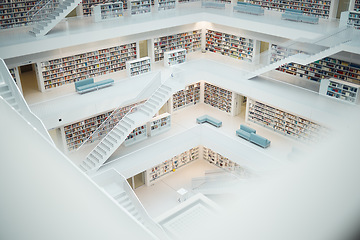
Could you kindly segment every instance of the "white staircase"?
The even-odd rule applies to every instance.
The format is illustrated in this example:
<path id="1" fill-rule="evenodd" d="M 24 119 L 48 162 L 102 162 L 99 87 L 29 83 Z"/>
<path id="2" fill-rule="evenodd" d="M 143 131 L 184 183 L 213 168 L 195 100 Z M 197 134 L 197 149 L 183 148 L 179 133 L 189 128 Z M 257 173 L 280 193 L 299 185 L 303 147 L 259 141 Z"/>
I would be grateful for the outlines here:
<path id="1" fill-rule="evenodd" d="M 145 222 L 142 218 L 135 206 L 131 200 L 128 194 L 124 191 L 123 191 L 112 197 L 123 207 L 133 216 L 137 219 L 140 223 L 145 224 Z"/>
<path id="2" fill-rule="evenodd" d="M 155 115 L 158 110 L 164 105 L 174 92 L 180 88 L 176 84 L 170 85 L 169 80 L 161 85 L 145 103 L 135 112 L 126 114 L 118 123 L 101 141 L 88 155 L 84 161 L 80 164 L 80 168 L 87 173 L 90 169 L 91 170 L 95 171 L 101 167 L 107 160 L 126 139 L 129 134 L 137 127 L 142 125 Z"/>
<path id="3" fill-rule="evenodd" d="M 7 102 L 8 102 L 11 107 L 19 113 L 21 114 L 21 110 L 17 102 L 15 97 L 12 92 L 9 86 L 4 82 L 0 82 L 0 96 Z"/>
<path id="4" fill-rule="evenodd" d="M 299 53 L 285 58 L 281 60 L 267 65 L 259 68 L 245 75 L 245 79 L 250 79 L 257 76 L 267 72 L 275 69 L 283 65 L 288 64 L 292 62 L 304 65 L 306 65 L 321 59 L 332 55 L 342 51 L 345 49 L 345 45 L 346 44 L 342 43 L 335 46 L 331 47 L 313 55 L 303 54 L 305 53 Z"/>
<path id="5" fill-rule="evenodd" d="M 63 0 L 55 10 L 44 19 L 38 21 L 30 32 L 32 34 L 36 36 L 43 36 L 49 32 L 52 29 L 63 19 L 75 8 L 83 1 L 81 0 Z"/>

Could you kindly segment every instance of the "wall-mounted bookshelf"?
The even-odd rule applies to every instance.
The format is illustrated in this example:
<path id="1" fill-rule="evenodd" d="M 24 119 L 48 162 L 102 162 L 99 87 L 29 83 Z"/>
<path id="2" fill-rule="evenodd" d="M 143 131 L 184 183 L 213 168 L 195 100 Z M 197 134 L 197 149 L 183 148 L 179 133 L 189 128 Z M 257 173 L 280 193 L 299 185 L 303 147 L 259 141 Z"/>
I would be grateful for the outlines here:
<path id="1" fill-rule="evenodd" d="M 295 63 L 291 63 L 283 65 L 276 69 L 285 73 L 297 76 L 310 80 L 319 82 L 325 78 L 333 78 L 357 84 L 360 84 L 360 64 L 350 62 L 328 57 L 322 59 L 306 65 L 303 65 Z M 284 52 L 280 50 L 276 45 L 272 45 L 274 46 L 275 51 L 272 51 L 272 58 L 283 58 Z"/>
<path id="2" fill-rule="evenodd" d="M 49 89 L 72 83 L 81 80 L 92 77 L 94 77 L 123 70 L 126 68 L 126 61 L 136 59 L 136 42 L 124 45 L 111 47 L 90 52 L 64 57 L 41 62 L 41 71 L 40 75 L 44 84 L 44 90 Z"/>
<path id="3" fill-rule="evenodd" d="M 323 95 L 327 96 L 355 104 L 358 102 L 359 97 L 360 85 L 358 85 L 339 80 L 331 78 L 332 79 L 322 79 L 321 81 L 319 93 Z"/>
<path id="4" fill-rule="evenodd" d="M 240 165 L 232 161 L 218 153 L 211 150 L 211 149 L 205 147 L 201 147 L 203 148 L 203 159 L 215 165 L 220 168 L 226 169 L 232 171 L 236 170 L 241 173 L 241 169 L 245 176 L 245 171 L 246 173 L 245 169 L 240 167 Z"/>
<path id="5" fill-rule="evenodd" d="M 38 1 L 39 0 L 1 0 L 0 3 L 0 29 L 3 29 L 16 27 L 23 26 L 27 25 L 30 21 L 27 15 L 27 12 L 32 9 Z M 58 1 L 54 1 L 55 5 L 56 7 L 58 3 Z"/>
<path id="6" fill-rule="evenodd" d="M 172 35 L 165 36 L 157 38 L 154 38 L 154 58 L 155 62 L 163 60 L 164 56 L 164 52 L 166 52 L 178 49 L 186 49 L 187 53 L 197 51 L 201 49 L 201 30 L 195 30 L 193 31 L 180 33 Z"/>
<path id="7" fill-rule="evenodd" d="M 178 0 L 179 3 L 185 3 L 198 2 L 202 0 Z"/>
<path id="8" fill-rule="evenodd" d="M 63 132 L 66 150 L 71 151 L 77 149 L 85 140 L 89 138 L 94 131 L 113 113 L 113 116 L 110 121 L 107 122 L 97 134 L 97 135 L 92 137 L 91 141 L 88 141 L 88 143 L 94 142 L 98 140 L 107 134 L 131 109 L 133 107 L 144 102 L 136 103 L 122 107 L 116 110 L 116 112 L 111 111 L 105 112 L 95 116 L 85 119 L 84 120 L 67 125 L 61 128 Z"/>
<path id="9" fill-rule="evenodd" d="M 147 137 L 147 126 L 145 123 L 144 125 L 137 127 L 128 135 L 124 143 L 125 146 L 128 146 L 146 139 Z"/>
<path id="10" fill-rule="evenodd" d="M 168 173 L 175 172 L 175 170 L 185 165 L 198 159 L 199 159 L 199 147 L 195 147 L 176 156 L 162 163 L 151 168 L 146 171 L 146 183 L 148 186 L 153 183 L 160 178 L 168 174 Z"/>
<path id="11" fill-rule="evenodd" d="M 360 12 L 360 0 L 355 0 L 354 7 L 354 11 L 359 12 Z"/>
<path id="12" fill-rule="evenodd" d="M 170 51 L 164 53 L 164 66 L 171 66 L 180 64 L 185 63 L 186 59 L 186 50 L 184 49 L 179 49 Z"/>
<path id="13" fill-rule="evenodd" d="M 171 116 L 169 113 L 166 113 L 162 114 L 153 118 L 152 120 L 148 122 L 149 136 L 155 136 L 164 132 L 170 130 L 171 126 Z"/>
<path id="14" fill-rule="evenodd" d="M 272 44 L 271 47 L 270 63 L 273 63 L 281 60 L 287 57 L 300 53 L 304 53 L 304 52 L 299 50 L 291 49 L 274 44 Z"/>
<path id="15" fill-rule="evenodd" d="M 270 129 L 287 136 L 303 141 L 307 142 L 316 141 L 320 136 L 320 132 L 323 128 L 318 124 L 313 122 L 305 118 L 287 112 L 277 108 L 261 102 L 248 98 L 248 108 L 247 106 L 248 115 L 247 120 L 263 126 Z"/>
<path id="16" fill-rule="evenodd" d="M 127 4 L 127 0 L 106 0 L 104 3 L 104 0 L 83 0 L 82 3 L 83 14 L 84 16 L 88 16 L 93 14 L 92 7 L 98 5 L 98 4 L 111 3 L 120 3 L 120 1 L 123 5 L 123 9 L 127 9 L 128 8 Z"/>
<path id="17" fill-rule="evenodd" d="M 130 3 L 131 15 L 142 14 L 146 13 L 150 13 L 151 9 L 151 5 L 150 0 L 130 0 Z"/>
<path id="18" fill-rule="evenodd" d="M 360 11 L 358 12 L 349 12 L 348 25 L 350 25 L 354 27 L 356 29 L 360 29 Z"/>
<path id="19" fill-rule="evenodd" d="M 246 61 L 251 62 L 253 57 L 254 47 L 254 40 L 250 39 L 239 36 L 234 35 L 211 30 L 207 29 L 206 36 L 206 43 L 205 50 L 227 56 Z"/>
<path id="20" fill-rule="evenodd" d="M 200 82 L 189 85 L 187 86 L 186 86 L 184 90 L 181 90 L 173 94 L 172 100 L 173 110 L 174 111 L 175 111 L 187 106 L 194 105 L 200 102 Z"/>
<path id="21" fill-rule="evenodd" d="M 270 0 L 272 1 L 266 0 L 247 0 L 247 2 L 258 5 L 262 6 L 262 8 L 272 10 L 281 11 L 281 12 L 288 8 L 293 9 L 302 10 L 305 14 L 318 16 L 324 18 L 329 18 L 331 4 L 331 0 L 295 0 L 297 1 L 289 0 Z"/>
<path id="22" fill-rule="evenodd" d="M 212 106 L 222 111 L 229 113 L 231 113 L 232 107 L 233 94 L 232 92 L 227 90 L 208 83 L 205 83 L 204 94 L 204 103 Z"/>
<path id="23" fill-rule="evenodd" d="M 175 9 L 176 0 L 158 0 L 158 9 L 159 11 L 164 10 Z"/>
<path id="24" fill-rule="evenodd" d="M 93 13 L 95 20 L 95 22 L 112 19 L 115 19 L 119 17 L 123 16 L 123 4 L 122 2 L 118 2 L 116 3 L 110 3 L 95 5 L 93 8 Z"/>
<path id="25" fill-rule="evenodd" d="M 128 74 L 130 77 L 135 76 L 142 74 L 147 73 L 151 71 L 151 62 L 150 57 L 144 57 L 142 58 L 129 61 L 126 62 L 126 66 L 128 73 Z"/>

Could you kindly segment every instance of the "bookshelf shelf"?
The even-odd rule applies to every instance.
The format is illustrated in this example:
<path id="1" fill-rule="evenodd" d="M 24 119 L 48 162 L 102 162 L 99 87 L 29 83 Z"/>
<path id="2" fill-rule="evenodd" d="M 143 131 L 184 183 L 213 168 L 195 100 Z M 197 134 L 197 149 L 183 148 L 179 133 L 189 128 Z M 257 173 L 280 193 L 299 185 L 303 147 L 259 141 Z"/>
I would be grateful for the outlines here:
<path id="1" fill-rule="evenodd" d="M 157 38 L 154 38 L 154 58 L 155 62 L 160 61 L 164 59 L 164 52 L 166 52 L 178 49 L 186 49 L 187 53 L 197 51 L 201 49 L 201 30 L 195 30 L 193 31 L 180 33 L 172 35 L 165 36 Z"/>
<path id="2" fill-rule="evenodd" d="M 115 3 L 110 3 L 94 5 L 93 8 L 93 13 L 95 20 L 95 22 L 106 20 L 113 19 L 123 16 L 123 4 L 122 2 L 119 2 Z"/>
<path id="3" fill-rule="evenodd" d="M 348 25 L 350 25 L 354 27 L 356 29 L 360 29 L 360 11 L 356 12 L 349 12 Z"/>
<path id="4" fill-rule="evenodd" d="M 88 138 L 89 138 L 94 131 L 112 114 L 112 120 L 107 122 L 98 133 L 97 135 L 92 137 L 92 139 L 88 143 L 94 142 L 100 139 L 108 133 L 129 111 L 133 107 L 143 103 L 143 101 L 126 106 L 122 107 L 116 110 L 116 112 L 112 111 L 105 112 L 95 116 L 85 119 L 84 120 L 67 125 L 61 128 L 63 132 L 66 147 L 69 152 L 76 149 Z"/>
<path id="5" fill-rule="evenodd" d="M 139 75 L 150 72 L 151 70 L 151 62 L 150 57 L 145 57 L 143 58 L 137 59 L 129 61 L 126 62 L 126 67 L 128 71 L 128 74 L 130 77 Z"/>
<path id="6" fill-rule="evenodd" d="M 146 139 L 147 137 L 147 124 L 145 124 L 143 125 L 138 127 L 133 130 L 127 137 L 124 143 L 125 146 L 128 146 L 139 142 Z"/>
<path id="7" fill-rule="evenodd" d="M 26 15 L 29 10 L 39 1 L 35 0 L 2 0 L 0 3 L 0 29 L 4 29 L 16 27 L 23 26 L 27 25 L 30 21 Z M 55 1 L 55 4 L 58 4 L 58 1 Z"/>
<path id="8" fill-rule="evenodd" d="M 158 9 L 159 11 L 164 10 L 176 9 L 175 8 L 176 4 L 176 0 L 158 0 Z"/>
<path id="9" fill-rule="evenodd" d="M 171 116 L 169 113 L 165 113 L 153 118 L 149 123 L 148 121 L 149 136 L 155 136 L 164 132 L 171 129 Z"/>
<path id="10" fill-rule="evenodd" d="M 355 0 L 354 5 L 354 11 L 359 12 L 360 12 L 360 0 Z"/>
<path id="11" fill-rule="evenodd" d="M 358 85 L 339 80 L 335 79 L 331 78 L 333 79 L 323 79 L 321 82 L 319 93 L 323 95 L 327 96 L 355 104 L 358 102 L 360 87 L 360 85 Z"/>
<path id="12" fill-rule="evenodd" d="M 186 50 L 184 49 L 179 49 L 170 51 L 164 53 L 164 66 L 171 66 L 180 64 L 185 63 L 186 59 Z"/>
<path id="13" fill-rule="evenodd" d="M 208 83 L 205 83 L 204 96 L 204 103 L 212 106 L 222 111 L 229 113 L 231 113 L 232 105 L 233 94 L 232 92 L 227 90 Z"/>
<path id="14" fill-rule="evenodd" d="M 207 29 L 206 34 L 206 43 L 205 50 L 227 56 L 242 60 L 249 62 L 252 62 L 253 53 L 254 49 L 254 40 L 250 39 L 239 36 L 234 35 L 220 32 Z"/>
<path id="15" fill-rule="evenodd" d="M 194 105 L 200 102 L 200 82 L 189 85 L 187 86 L 186 86 L 184 90 L 181 90 L 173 94 L 172 100 L 173 104 L 173 111 L 176 111 L 182 108 L 187 106 Z"/>
<path id="16" fill-rule="evenodd" d="M 269 105 L 252 99 L 248 99 L 248 105 L 247 109 L 248 113 L 248 117 L 247 120 L 263 126 L 273 130 L 286 136 L 289 136 L 295 139 L 307 142 L 312 142 L 317 140 L 320 136 L 320 131 L 322 128 L 320 125 L 302 117 L 292 114 Z"/>
<path id="17" fill-rule="evenodd" d="M 150 13 L 151 9 L 151 5 L 150 0 L 131 0 L 130 3 L 131 15 L 142 14 L 146 13 Z"/>
<path id="18" fill-rule="evenodd" d="M 68 84 L 81 80 L 123 70 L 126 68 L 126 61 L 136 59 L 136 42 L 124 45 L 112 47 L 84 53 L 41 62 L 41 76 L 43 80 L 45 90 Z"/>
<path id="19" fill-rule="evenodd" d="M 88 16 L 94 14 L 94 13 L 92 10 L 93 7 L 100 4 L 104 4 L 104 1 L 105 0 L 83 0 L 82 3 L 83 14 L 84 16 Z M 128 8 L 127 4 L 127 0 L 107 0 L 105 3 L 122 3 L 123 7 L 123 9 L 127 9 Z"/>
<path id="20" fill-rule="evenodd" d="M 199 147 L 195 147 L 178 155 L 177 155 L 170 159 L 165 161 L 162 163 L 155 166 L 151 168 L 146 171 L 147 172 L 146 176 L 147 176 L 146 182 L 148 186 L 156 181 L 160 178 L 163 177 L 169 173 L 173 172 L 177 169 L 189 163 L 199 159 Z"/>
<path id="21" fill-rule="evenodd" d="M 319 82 L 323 79 L 328 78 L 333 78 L 357 84 L 360 84 L 360 65 L 353 63 L 329 57 L 326 57 L 322 59 L 309 64 L 305 65 L 294 63 L 285 64 L 275 70 L 281 71 L 286 73 L 304 78 L 310 80 Z M 272 58 L 281 58 L 281 55 L 277 57 L 276 55 L 280 52 L 277 48 L 276 52 L 272 52 Z"/>
<path id="22" fill-rule="evenodd" d="M 204 147 L 203 148 L 203 159 L 209 162 L 210 163 L 215 165 L 220 168 L 226 169 L 231 171 L 238 170 L 242 169 L 245 174 L 245 169 L 241 168 L 240 165 L 232 161 L 218 153 L 215 152 L 208 148 Z"/>
<path id="23" fill-rule="evenodd" d="M 331 5 L 331 0 L 294 0 L 296 1 L 290 0 L 270 0 L 272 1 L 266 0 L 250 0 L 246 1 L 252 4 L 259 5 L 263 7 L 261 8 L 278 11 L 284 12 L 283 11 L 288 8 L 293 9 L 302 10 L 305 14 L 318 16 L 324 18 L 329 18 L 330 9 Z"/>

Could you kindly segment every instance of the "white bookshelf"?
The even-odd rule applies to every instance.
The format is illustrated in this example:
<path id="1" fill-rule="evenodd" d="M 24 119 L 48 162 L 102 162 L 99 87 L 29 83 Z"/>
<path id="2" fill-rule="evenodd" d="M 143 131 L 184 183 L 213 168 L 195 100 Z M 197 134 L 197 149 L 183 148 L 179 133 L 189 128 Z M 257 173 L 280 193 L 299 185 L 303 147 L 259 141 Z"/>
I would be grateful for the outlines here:
<path id="1" fill-rule="evenodd" d="M 18 87 L 21 92 L 22 92 L 22 88 L 20 80 L 19 70 L 18 67 L 12 67 L 14 68 L 9 68 L 9 71 L 14 80 L 15 83 Z"/>
<path id="2" fill-rule="evenodd" d="M 130 0 L 130 3 L 131 15 L 135 15 L 139 14 L 150 13 L 151 9 L 151 4 L 150 0 Z"/>
<path id="3" fill-rule="evenodd" d="M 325 58 L 306 65 L 302 65 L 297 63 L 291 63 L 283 65 L 276 69 L 277 70 L 289 74 L 301 77 L 310 80 L 314 81 L 319 82 L 323 79 L 330 78 L 334 78 L 340 80 L 346 81 L 351 83 L 360 84 L 360 66 L 359 64 L 346 61 L 329 57 L 325 57 Z M 302 51 L 287 49 L 273 44 L 271 54 L 271 62 L 277 61 L 282 59 L 290 54 L 291 55 L 301 52 Z"/>
<path id="4" fill-rule="evenodd" d="M 155 166 L 151 168 L 146 171 L 146 185 L 148 186 L 152 184 L 169 173 L 174 172 L 181 167 L 189 163 L 199 159 L 199 147 L 195 147 L 193 148 L 178 155 L 177 155 L 170 159 L 165 161 L 162 163 Z"/>
<path id="5" fill-rule="evenodd" d="M 1 0 L 0 3 L 0 29 L 4 29 L 23 26 L 27 25 L 30 23 L 30 19 L 28 18 L 27 13 L 28 12 L 37 4 L 38 0 Z M 55 0 L 54 3 L 54 7 L 57 7 L 59 1 Z M 50 8 L 48 11 L 52 11 Z"/>
<path id="6" fill-rule="evenodd" d="M 331 0 L 295 0 L 297 1 L 289 0 L 271 0 L 273 1 L 265 0 L 248 0 L 246 1 L 256 5 L 260 5 L 262 8 L 272 10 L 284 12 L 286 8 L 301 10 L 306 14 L 311 15 L 313 15 L 324 18 L 329 18 L 330 11 L 331 5 Z"/>
<path id="7" fill-rule="evenodd" d="M 200 82 L 196 82 L 198 83 L 191 84 L 187 86 L 186 86 L 184 90 L 181 90 L 173 94 L 172 99 L 172 107 L 173 111 L 177 111 L 178 110 L 188 106 L 194 105 L 200 102 L 200 86 L 201 86 Z"/>
<path id="8" fill-rule="evenodd" d="M 231 57 L 248 62 L 252 62 L 254 51 L 254 40 L 235 35 L 207 29 L 206 33 L 205 50 L 222 55 Z"/>
<path id="9" fill-rule="evenodd" d="M 354 28 L 359 30 L 360 28 L 360 12 L 349 12 L 348 20 L 347 24 L 354 27 Z"/>
<path id="10" fill-rule="evenodd" d="M 175 9 L 176 4 L 176 0 L 158 0 L 158 9 L 159 11 L 166 10 Z"/>
<path id="11" fill-rule="evenodd" d="M 124 143 L 125 146 L 128 146 L 137 143 L 146 139 L 147 139 L 148 135 L 147 134 L 147 124 L 144 124 L 144 125 L 137 127 L 128 135 Z"/>
<path id="12" fill-rule="evenodd" d="M 171 126 L 171 116 L 169 113 L 165 113 L 163 114 L 162 114 L 153 118 L 152 120 L 148 122 L 148 135 L 151 136 L 155 136 L 164 132 L 170 130 Z"/>
<path id="13" fill-rule="evenodd" d="M 186 59 L 186 50 L 184 49 L 179 49 L 170 51 L 164 53 L 164 66 L 171 66 L 178 65 L 184 63 L 185 63 Z"/>
<path id="14" fill-rule="evenodd" d="M 216 108 L 222 111 L 229 113 L 233 112 L 232 111 L 233 92 L 208 83 L 205 83 L 204 94 L 204 103 Z"/>
<path id="15" fill-rule="evenodd" d="M 186 49 L 187 53 L 197 51 L 201 49 L 201 29 L 197 30 L 194 30 L 189 32 L 185 32 L 171 35 L 154 38 L 154 60 L 155 62 L 160 61 L 164 59 L 164 52 L 170 51 L 178 49 Z"/>
<path id="16" fill-rule="evenodd" d="M 323 127 L 318 124 L 307 119 L 285 111 L 265 103 L 248 98 L 247 105 L 247 118 L 246 120 L 257 124 L 273 130 L 279 133 L 293 138 L 299 140 L 306 142 L 315 142 L 319 139 L 320 135 L 320 131 L 324 129 Z"/>
<path id="17" fill-rule="evenodd" d="M 348 82 L 335 79 L 331 78 L 332 79 L 322 79 L 321 81 L 319 93 L 323 95 L 338 99 L 344 101 L 355 104 L 359 102 L 359 97 L 360 85 L 354 84 Z"/>
<path id="18" fill-rule="evenodd" d="M 151 62 L 150 57 L 143 57 L 143 58 L 131 60 L 126 62 L 126 67 L 128 72 L 128 76 L 130 76 L 130 77 L 139 75 L 150 72 L 151 70 Z"/>
<path id="19" fill-rule="evenodd" d="M 204 147 L 202 147 L 203 149 L 203 159 L 216 166 L 220 168 L 226 169 L 231 171 L 240 169 L 240 165 L 234 162 L 223 156 L 219 153 L 215 152 L 208 148 Z"/>
<path id="20" fill-rule="evenodd" d="M 42 89 L 44 90 L 55 88 L 81 80 L 111 73 L 123 70 L 126 68 L 126 61 L 136 59 L 137 54 L 136 43 L 128 44 L 101 49 L 94 51 L 48 60 L 40 63 L 40 69 L 41 73 L 39 74 L 43 83 Z"/>
<path id="21" fill-rule="evenodd" d="M 120 17 L 123 16 L 123 3 L 121 2 L 117 2 L 115 3 L 108 3 L 96 5 L 94 5 L 93 9 L 93 13 L 95 21 L 96 22 L 102 21 L 105 20 L 115 19 Z"/>
<path id="22" fill-rule="evenodd" d="M 104 0 L 82 0 L 82 11 L 84 16 L 88 16 L 94 14 L 94 13 L 92 10 L 93 7 L 100 4 L 104 4 Z M 127 4 L 127 0 L 106 0 L 105 3 L 122 3 L 123 9 L 127 9 L 128 8 Z"/>

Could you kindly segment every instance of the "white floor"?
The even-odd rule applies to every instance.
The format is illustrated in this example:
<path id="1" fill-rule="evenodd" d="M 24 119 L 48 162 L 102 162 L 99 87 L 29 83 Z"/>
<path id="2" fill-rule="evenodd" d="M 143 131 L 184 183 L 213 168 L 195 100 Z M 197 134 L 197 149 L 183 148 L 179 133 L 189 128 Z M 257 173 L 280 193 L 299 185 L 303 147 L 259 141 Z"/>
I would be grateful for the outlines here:
<path id="1" fill-rule="evenodd" d="M 135 192 L 141 202 L 151 217 L 156 218 L 173 208 L 180 204 L 178 200 L 180 195 L 176 192 L 181 188 L 187 189 L 190 197 L 194 194 L 191 191 L 191 179 L 194 178 L 204 176 L 207 170 L 219 169 L 218 167 L 206 161 L 199 159 L 184 166 L 175 171 L 170 173 L 163 177 L 150 186 L 145 185 L 135 189 Z"/>

